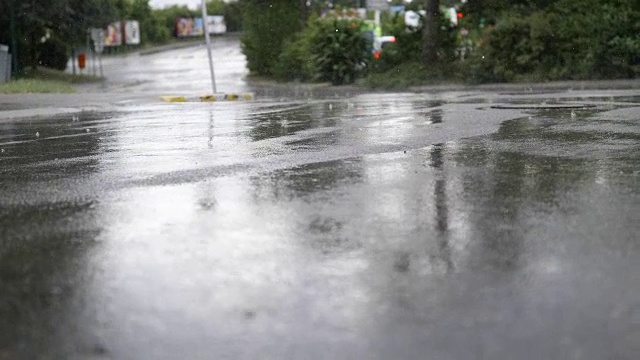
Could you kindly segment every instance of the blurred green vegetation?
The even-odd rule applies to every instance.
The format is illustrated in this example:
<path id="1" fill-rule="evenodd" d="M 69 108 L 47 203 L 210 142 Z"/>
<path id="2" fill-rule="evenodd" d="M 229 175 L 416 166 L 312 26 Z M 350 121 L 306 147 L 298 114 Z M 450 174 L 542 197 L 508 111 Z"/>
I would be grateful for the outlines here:
<path id="1" fill-rule="evenodd" d="M 363 77 L 365 84 L 374 87 L 394 87 L 446 83 L 535 82 L 568 80 L 637 78 L 640 73 L 640 0 L 484 0 L 467 2 L 441 1 L 443 13 L 445 4 L 457 6 L 459 24 L 453 25 L 445 16 L 441 17 L 438 46 L 437 63 L 425 66 L 423 50 L 424 42 L 422 27 L 415 29 L 405 26 L 403 14 L 382 13 L 382 29 L 384 35 L 394 35 L 397 42 L 386 44 L 378 59 L 367 56 L 358 64 L 367 64 L 366 68 L 352 73 L 354 77 Z M 318 17 L 329 10 L 316 1 L 306 10 L 301 2 L 242 0 L 246 23 L 257 24 L 246 27 L 243 41 L 251 73 L 287 81 L 330 81 L 334 83 L 354 82 L 350 74 L 338 82 L 330 76 L 318 75 L 329 73 L 328 69 L 339 72 L 349 61 L 335 54 L 344 53 L 347 58 L 352 57 L 353 41 L 335 41 L 336 27 L 322 27 Z M 424 2 L 413 1 L 410 6 L 414 10 L 424 9 Z M 279 6 L 287 6 L 287 17 L 278 16 Z M 331 11 L 346 14 L 348 9 L 335 6 Z M 295 26 L 296 11 L 301 26 Z M 325 53 L 325 62 L 317 61 Z M 329 43 L 321 40 L 334 38 Z M 278 39 L 266 39 L 276 35 Z"/>
<path id="2" fill-rule="evenodd" d="M 45 67 L 38 67 L 34 68 L 26 68 L 19 78 L 14 80 L 0 84 L 0 92 L 5 94 L 14 93 L 71 93 L 75 92 L 75 85 L 82 84 L 99 82 L 104 80 L 103 78 L 85 74 L 75 75 L 58 70 Z"/>
<path id="3" fill-rule="evenodd" d="M 31 79 L 19 79 L 4 83 L 0 83 L 0 94 L 16 94 L 39 93 L 72 93 L 75 91 L 73 87 L 67 83 L 58 81 Z"/>
<path id="4" fill-rule="evenodd" d="M 274 68 L 274 76 L 279 79 L 285 80 L 330 82 L 335 85 L 354 83 L 366 70 L 371 57 L 367 41 L 362 35 L 360 30 L 363 26 L 363 22 L 359 19 L 341 19 L 333 17 L 321 18 L 313 17 L 303 31 L 284 43 L 283 49 Z"/>
<path id="5" fill-rule="evenodd" d="M 437 63 L 425 66 L 423 30 L 406 27 L 403 15 L 382 14 L 382 30 L 384 35 L 395 35 L 397 42 L 386 44 L 378 59 L 360 50 L 363 36 L 349 27 L 357 16 L 352 8 L 363 3 L 357 0 L 337 0 L 329 2 L 317 0 L 242 0 L 228 3 L 222 0 L 207 0 L 207 10 L 210 15 L 224 15 L 228 31 L 243 31 L 242 46 L 251 74 L 286 81 L 329 81 L 336 84 L 353 82 L 362 77 L 370 86 L 382 86 L 386 80 L 393 86 L 456 82 L 472 83 L 637 78 L 640 73 L 640 0 L 520 0 L 440 1 L 441 7 L 455 5 L 461 16 L 454 26 L 442 15 L 438 40 Z M 69 58 L 86 47 L 88 29 L 127 19 L 140 21 L 142 47 L 188 40 L 175 38 L 175 18 L 180 17 L 200 17 L 200 11 L 176 5 L 162 9 L 151 9 L 149 0 L 2 0 L 0 4 L 0 44 L 7 44 L 17 56 L 17 73 L 42 66 L 64 70 Z M 412 1 L 408 8 L 419 10 L 425 6 L 426 1 Z M 136 46 L 123 46 L 106 50 L 120 52 L 140 48 Z M 366 15 L 372 20 L 373 12 Z"/>
<path id="6" fill-rule="evenodd" d="M 559 0 L 543 9 L 518 7 L 505 11 L 494 25 L 485 28 L 468 61 L 468 75 L 471 80 L 478 82 L 502 82 L 599 79 L 634 78 L 640 74 L 640 2 L 633 0 L 609 0 L 605 1 L 589 0 Z"/>
<path id="7" fill-rule="evenodd" d="M 275 0 L 271 1 L 259 0 L 246 0 L 241 2 L 244 16 L 244 33 L 241 39 L 243 52 L 247 59 L 248 67 L 252 74 L 263 76 L 273 76 L 285 43 L 291 40 L 294 35 L 302 29 L 299 20 L 300 14 L 298 4 L 289 0 Z"/>

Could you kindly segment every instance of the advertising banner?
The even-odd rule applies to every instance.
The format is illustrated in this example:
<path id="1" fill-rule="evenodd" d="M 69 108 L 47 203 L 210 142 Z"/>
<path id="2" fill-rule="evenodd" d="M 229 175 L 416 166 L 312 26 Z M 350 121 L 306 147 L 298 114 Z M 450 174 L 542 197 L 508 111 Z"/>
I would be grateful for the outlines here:
<path id="1" fill-rule="evenodd" d="M 181 38 L 186 37 L 200 36 L 204 35 L 202 18 L 188 18 L 180 17 L 176 19 L 176 23 L 175 27 L 176 31 L 176 36 Z"/>
<path id="2" fill-rule="evenodd" d="M 107 33 L 105 39 L 104 46 L 118 46 L 122 45 L 122 31 L 120 22 L 115 22 L 107 26 Z"/>
<path id="3" fill-rule="evenodd" d="M 209 33 L 212 34 L 221 34 L 225 33 L 227 29 L 226 27 L 226 23 L 223 15 L 213 15 L 212 16 L 208 16 L 207 23 L 207 28 Z"/>
<path id="4" fill-rule="evenodd" d="M 192 18 L 178 17 L 175 22 L 175 29 L 176 37 L 180 38 L 202 36 L 204 35 L 203 22 L 201 17 Z M 217 15 L 207 16 L 207 28 L 210 34 L 221 34 L 226 32 L 226 24 L 223 16 Z"/>
<path id="5" fill-rule="evenodd" d="M 138 21 L 133 20 L 131 21 L 126 21 L 125 28 L 125 44 L 130 45 L 139 45 L 141 41 L 140 36 L 140 26 Z"/>

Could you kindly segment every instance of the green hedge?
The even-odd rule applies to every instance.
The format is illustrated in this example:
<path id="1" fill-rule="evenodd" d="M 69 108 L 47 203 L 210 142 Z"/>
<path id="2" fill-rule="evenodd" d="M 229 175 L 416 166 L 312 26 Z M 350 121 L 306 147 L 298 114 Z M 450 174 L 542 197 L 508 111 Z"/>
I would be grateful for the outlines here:
<path id="1" fill-rule="evenodd" d="M 38 65 L 46 67 L 61 70 L 65 70 L 69 59 L 69 55 L 71 47 L 61 40 L 56 37 L 52 37 L 43 43 L 38 44 Z"/>
<path id="2" fill-rule="evenodd" d="M 315 72 L 315 80 L 322 81 L 328 81 L 336 85 L 348 83 L 352 83 L 366 71 L 371 55 L 368 49 L 368 42 L 360 30 L 362 26 L 361 21 L 356 19 L 319 19 L 312 24 L 311 39 L 311 51 L 313 64 Z"/>
<path id="3" fill-rule="evenodd" d="M 358 78 L 364 75 L 371 59 L 368 42 L 360 30 L 364 23 L 359 19 L 340 19 L 332 17 L 326 18 L 312 18 L 303 32 L 297 34 L 286 42 L 277 64 L 274 69 L 274 74 L 277 78 L 285 80 L 330 82 L 335 85 L 352 83 Z"/>
<path id="4" fill-rule="evenodd" d="M 640 3 L 636 0 L 611 0 L 607 1 L 587 0 L 576 2 L 572 0 L 560 0 L 545 10 L 536 11 L 532 13 L 510 12 L 503 15 L 494 27 L 487 29 L 479 48 L 469 63 L 469 77 L 479 82 L 494 81 L 504 82 L 521 81 L 539 81 L 569 79 L 631 78 L 638 75 L 640 62 Z"/>
<path id="5" fill-rule="evenodd" d="M 298 3 L 286 0 L 272 1 L 247 0 L 243 8 L 243 19 L 244 33 L 241 39 L 243 53 L 245 54 L 250 72 L 257 75 L 268 76 L 273 75 L 281 54 L 284 43 L 300 30 Z"/>

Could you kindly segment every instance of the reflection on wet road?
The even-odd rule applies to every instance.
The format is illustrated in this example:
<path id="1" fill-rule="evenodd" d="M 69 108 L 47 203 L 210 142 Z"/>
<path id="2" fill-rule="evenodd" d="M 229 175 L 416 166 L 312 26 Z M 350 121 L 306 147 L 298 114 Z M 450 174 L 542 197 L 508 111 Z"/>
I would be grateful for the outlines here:
<path id="1" fill-rule="evenodd" d="M 484 102 L 449 101 L 439 96 L 375 94 L 313 101 L 154 105 L 126 107 L 111 113 L 90 112 L 42 120 L 22 120 L 0 124 L 0 358 L 193 359 L 346 359 L 560 359 L 631 359 L 640 352 L 639 250 L 640 172 L 640 106 L 627 98 L 610 99 L 613 105 L 581 110 L 491 110 Z"/>

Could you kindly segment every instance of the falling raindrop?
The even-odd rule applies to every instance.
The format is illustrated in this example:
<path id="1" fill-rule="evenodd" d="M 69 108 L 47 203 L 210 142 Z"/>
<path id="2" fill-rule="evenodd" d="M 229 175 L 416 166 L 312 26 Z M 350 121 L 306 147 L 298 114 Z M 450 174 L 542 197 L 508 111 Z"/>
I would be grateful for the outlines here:
<path id="1" fill-rule="evenodd" d="M 329 104 L 329 110 L 332 110 L 333 107 L 332 104 Z"/>

